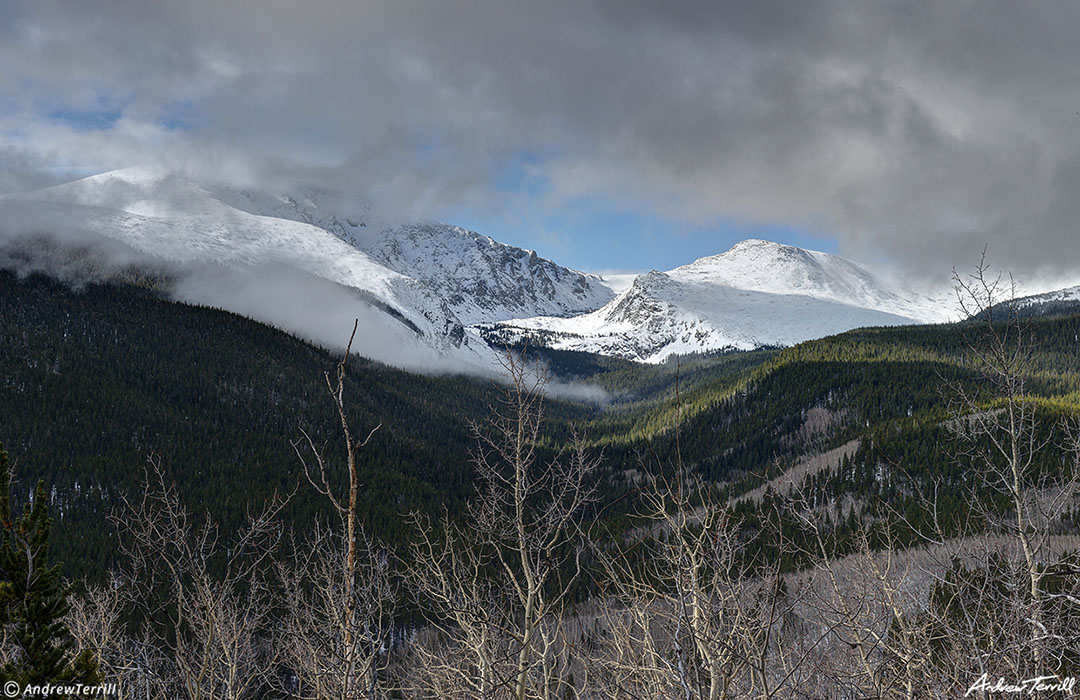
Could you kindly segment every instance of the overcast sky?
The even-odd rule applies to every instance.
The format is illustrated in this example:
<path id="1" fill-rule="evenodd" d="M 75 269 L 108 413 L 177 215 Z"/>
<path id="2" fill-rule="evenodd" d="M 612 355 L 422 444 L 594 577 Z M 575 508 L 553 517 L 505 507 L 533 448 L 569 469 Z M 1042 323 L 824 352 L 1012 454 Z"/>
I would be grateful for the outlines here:
<path id="1" fill-rule="evenodd" d="M 646 0 L 441 1 L 273 0 L 96 1 L 0 0 L 0 190 L 27 189 L 60 179 L 134 164 L 159 163 L 248 185 L 285 187 L 295 180 L 329 182 L 356 193 L 383 216 L 449 219 L 581 268 L 666 268 L 724 250 L 741 237 L 765 237 L 895 265 L 908 274 L 944 275 L 952 265 L 968 267 L 986 242 L 992 259 L 1026 277 L 1080 278 L 1080 2 L 898 2 L 682 2 Z"/>

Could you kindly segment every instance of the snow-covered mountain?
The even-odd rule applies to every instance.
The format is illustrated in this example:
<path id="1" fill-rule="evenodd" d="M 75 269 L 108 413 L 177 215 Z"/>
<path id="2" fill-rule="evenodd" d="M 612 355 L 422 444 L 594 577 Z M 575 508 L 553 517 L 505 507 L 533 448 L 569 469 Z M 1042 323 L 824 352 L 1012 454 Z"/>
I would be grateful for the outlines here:
<path id="1" fill-rule="evenodd" d="M 458 318 L 467 324 L 539 316 L 567 316 L 595 310 L 613 298 L 614 292 L 597 276 L 563 267 L 528 250 L 502 243 L 473 231 L 444 223 L 431 222 L 390 225 L 369 225 L 370 213 L 365 206 L 323 188 L 310 187 L 293 194 L 273 196 L 244 191 L 225 190 L 218 197 L 245 211 L 300 221 L 319 226 L 357 247 L 388 268 L 422 282 L 449 305 Z"/>
<path id="2" fill-rule="evenodd" d="M 312 186 L 282 195 L 203 185 L 159 169 L 138 167 L 110 172 L 39 191 L 0 198 L 4 212 L 42 232 L 68 231 L 80 235 L 98 236 L 123 243 L 150 261 L 184 267 L 177 293 L 183 300 L 220 306 L 322 341 L 341 340 L 349 319 L 358 315 L 367 322 L 355 344 L 371 357 L 398 365 L 465 368 L 492 363 L 493 353 L 482 340 L 466 331 L 466 324 L 536 316 L 560 316 L 592 311 L 615 295 L 597 276 L 571 270 L 524 250 L 461 228 L 440 223 L 415 223 L 373 228 L 366 206 L 340 194 Z M 340 286 L 314 292 L 312 278 Z M 320 294 L 336 303 L 317 301 Z"/>
<path id="3" fill-rule="evenodd" d="M 782 295 L 803 295 L 861 308 L 871 309 L 921 321 L 944 320 L 946 315 L 941 300 L 918 295 L 898 288 L 858 263 L 833 255 L 757 239 L 741 241 L 724 253 L 703 258 L 669 272 L 671 278 L 688 283 L 700 283 Z"/>
<path id="4" fill-rule="evenodd" d="M 1080 285 L 1077 285 L 1062 289 L 1026 297 L 1016 300 L 1016 303 L 1022 306 L 1030 306 L 1038 304 L 1080 302 Z"/>
<path id="5" fill-rule="evenodd" d="M 656 271 L 638 277 L 631 286 L 598 310 L 572 318 L 539 317 L 477 326 L 477 331 L 491 342 L 513 342 L 527 339 L 557 348 L 587 351 L 655 363 L 676 354 L 789 345 L 862 326 L 906 324 L 946 320 L 947 308 L 941 302 L 904 293 L 857 264 L 836 256 L 758 240 L 747 240 L 720 255 L 707 257 L 665 273 Z"/>
<path id="6" fill-rule="evenodd" d="M 856 263 L 831 255 L 758 240 L 745 241 L 724 252 L 669 271 L 639 275 L 629 284 L 612 285 L 598 276 L 571 270 L 524 250 L 459 227 L 438 223 L 376 225 L 366 205 L 316 186 L 281 195 L 205 186 L 161 170 L 131 167 L 43 190 L 0 198 L 0 233 L 35 231 L 78 242 L 83 235 L 110 240 L 171 271 L 176 298 L 219 306 L 271 323 L 326 344 L 340 344 L 353 316 L 363 319 L 356 346 L 369 357 L 412 368 L 466 368 L 489 365 L 495 353 L 488 345 L 528 339 L 561 348 L 582 350 L 650 362 L 685 353 L 788 345 L 865 325 L 889 325 L 944 320 L 947 305 L 900 290 Z"/>
<path id="7" fill-rule="evenodd" d="M 442 297 L 465 323 L 471 323 L 537 316 L 567 316 L 591 311 L 611 300 L 615 294 L 599 277 L 563 267 L 530 251 L 498 242 L 489 237 L 459 227 L 433 223 L 405 225 L 385 230 L 365 242 L 364 250 L 388 267 L 421 280 Z"/>
<path id="8" fill-rule="evenodd" d="M 355 344 L 370 356 L 396 364 L 437 364 L 440 360 L 487 363 L 489 353 L 480 342 L 471 347 L 463 325 L 446 302 L 422 282 L 390 269 L 321 227 L 289 219 L 257 215 L 229 206 L 192 181 L 153 169 L 133 168 L 104 174 L 31 193 L 5 196 L 0 202 L 8 221 L 19 220 L 21 231 L 56 236 L 71 244 L 83 243 L 83 237 L 96 236 L 125 244 L 148 262 L 164 264 L 180 278 L 185 300 L 212 304 L 266 321 L 319 340 L 341 343 L 354 315 L 366 321 Z M 315 326 L 326 326 L 326 337 L 321 337 Z M 195 277 L 202 284 L 182 283 Z"/>
<path id="9" fill-rule="evenodd" d="M 214 198 L 235 208 L 254 214 L 292 220 L 317 226 L 354 245 L 367 234 L 371 213 L 366 203 L 318 185 L 301 185 L 286 193 L 271 193 L 255 190 L 216 186 L 212 188 Z"/>

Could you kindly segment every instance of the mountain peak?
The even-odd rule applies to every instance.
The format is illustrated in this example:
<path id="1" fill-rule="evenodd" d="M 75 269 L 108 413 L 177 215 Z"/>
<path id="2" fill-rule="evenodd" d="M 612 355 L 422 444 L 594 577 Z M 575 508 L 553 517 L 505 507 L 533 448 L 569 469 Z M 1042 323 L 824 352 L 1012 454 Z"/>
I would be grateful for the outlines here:
<path id="1" fill-rule="evenodd" d="M 744 257 L 759 258 L 766 256 L 779 259 L 811 261 L 816 257 L 827 256 L 827 254 L 808 250 L 794 246 L 761 239 L 748 239 L 735 244 L 727 251 L 719 256 L 713 256 L 727 259 Z"/>
<path id="2" fill-rule="evenodd" d="M 692 262 L 670 271 L 671 274 L 679 275 L 710 274 L 719 270 L 730 270 L 734 264 L 760 269 L 779 265 L 785 267 L 797 266 L 810 267 L 820 266 L 821 261 L 832 259 L 841 260 L 828 254 L 761 239 L 746 239 L 735 244 L 723 253 L 702 257 Z"/>
<path id="3" fill-rule="evenodd" d="M 774 250 L 781 249 L 793 248 L 795 247 L 763 239 L 750 238 L 739 242 L 733 245 L 726 253 L 756 249 L 770 249 Z"/>

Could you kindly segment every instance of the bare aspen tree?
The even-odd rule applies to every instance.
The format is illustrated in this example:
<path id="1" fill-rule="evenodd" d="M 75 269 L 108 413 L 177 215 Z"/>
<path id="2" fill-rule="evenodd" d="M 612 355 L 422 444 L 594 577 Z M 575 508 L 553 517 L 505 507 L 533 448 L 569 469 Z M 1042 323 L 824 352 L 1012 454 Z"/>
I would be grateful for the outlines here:
<path id="1" fill-rule="evenodd" d="M 176 665 L 168 649 L 161 646 L 159 632 L 145 626 L 134 634 L 126 628 L 133 617 L 146 610 L 132 596 L 143 587 L 131 585 L 126 576 L 114 571 L 110 581 L 100 586 L 89 587 L 84 594 L 73 597 L 71 609 L 66 621 L 75 639 L 79 650 L 88 649 L 95 654 L 104 681 L 114 687 L 116 700 L 166 700 L 184 695 L 177 689 L 175 674 Z"/>
<path id="2" fill-rule="evenodd" d="M 810 650 L 796 641 L 785 623 L 791 618 L 802 593 L 790 591 L 782 573 L 782 558 L 790 550 L 779 529 L 774 532 L 776 551 L 772 561 L 758 561 L 747 553 L 756 536 L 744 533 L 729 504 L 718 499 L 709 484 L 691 475 L 680 454 L 681 403 L 677 378 L 674 435 L 676 458 L 674 479 L 654 475 L 639 492 L 644 511 L 639 536 L 620 544 L 598 545 L 598 558 L 605 572 L 607 587 L 600 601 L 604 643 L 598 644 L 591 660 L 592 680 L 601 687 L 597 697 L 656 698 L 711 700 L 739 697 L 770 699 L 793 694 Z"/>
<path id="3" fill-rule="evenodd" d="M 348 568 L 340 538 L 317 526 L 310 538 L 299 542 L 293 559 L 279 564 L 284 623 L 278 631 L 275 642 L 283 665 L 297 674 L 296 696 L 303 698 L 321 699 L 378 698 L 383 690 L 384 683 L 381 677 L 388 663 L 396 592 L 389 572 L 390 562 L 388 552 L 360 532 L 358 539 L 351 599 L 346 597 Z"/>
<path id="4" fill-rule="evenodd" d="M 276 498 L 261 511 L 250 516 L 247 526 L 228 542 L 221 539 L 218 527 L 208 516 L 197 526 L 181 502 L 175 486 L 166 485 L 160 462 L 152 457 L 146 485 L 139 498 L 123 498 L 123 510 L 114 518 L 121 537 L 121 549 L 131 563 L 124 575 L 143 626 L 142 653 L 136 651 L 134 663 L 145 662 L 139 670 L 146 697 L 176 697 L 192 700 L 240 700 L 257 697 L 275 664 L 260 635 L 268 626 L 273 605 L 265 569 L 282 533 L 277 518 L 285 501 Z"/>
<path id="5" fill-rule="evenodd" d="M 712 497 L 708 485 L 696 480 L 680 479 L 675 485 L 658 477 L 641 491 L 647 518 L 641 536 L 622 545 L 601 547 L 598 556 L 606 573 L 604 597 L 600 600 L 603 635 L 592 659 L 592 680 L 603 688 L 597 697 L 708 699 L 789 697 L 800 679 L 812 645 L 805 646 L 788 623 L 804 594 L 781 573 L 781 556 L 787 545 L 779 538 L 779 554 L 770 561 L 755 561 L 746 553 L 754 536 L 743 533 L 729 506 Z"/>
<path id="6" fill-rule="evenodd" d="M 414 645 L 411 690 L 417 698 L 540 698 L 553 700 L 571 694 L 567 636 L 561 625 L 580 567 L 579 518 L 594 494 L 590 479 L 596 463 L 585 454 L 584 441 L 577 438 L 567 451 L 544 463 L 537 456 L 542 422 L 545 374 L 531 375 L 524 361 L 509 353 L 504 361 L 510 385 L 485 426 L 474 426 L 478 445 L 473 454 L 479 493 L 468 506 L 463 522 L 447 517 L 436 525 L 418 515 L 413 518 L 417 531 L 406 580 L 420 604 L 430 611 L 427 637 Z"/>
<path id="7" fill-rule="evenodd" d="M 1066 421 L 1057 426 L 1040 426 L 1039 403 L 1027 390 L 1034 372 L 1033 360 L 1036 344 L 1015 303 L 1016 285 L 991 275 L 984 253 L 973 273 L 965 277 L 953 271 L 958 304 L 971 325 L 965 348 L 971 366 L 979 373 L 984 393 L 965 391 L 962 386 L 956 385 L 956 428 L 961 444 L 961 456 L 971 464 L 979 485 L 1003 498 L 1008 505 L 1007 517 L 1002 518 L 981 505 L 984 499 L 972 498 L 972 505 L 987 523 L 1012 539 L 1019 551 L 1025 594 L 1008 601 L 1009 608 L 1021 615 L 1029 630 L 1015 641 L 1011 648 L 1025 650 L 1027 661 L 1017 658 L 1017 673 L 1052 673 L 1063 646 L 1076 643 L 1077 635 L 1062 634 L 1049 610 L 1058 594 L 1048 590 L 1045 578 L 1055 567 L 1052 538 L 1056 524 L 1075 508 L 1080 490 L 1080 471 L 1077 467 L 1076 426 Z M 1067 455 L 1059 469 L 1044 470 L 1039 459 L 1047 449 Z M 993 562 L 988 555 L 986 566 L 1010 566 L 998 556 Z M 999 547 L 1002 556 L 1008 551 Z"/>
<path id="8" fill-rule="evenodd" d="M 945 687 L 950 693 L 957 687 L 936 673 L 931 663 L 930 631 L 931 621 L 924 613 L 929 585 L 944 568 L 939 557 L 916 556 L 902 550 L 888 522 L 876 522 L 877 546 L 871 546 L 870 524 L 865 523 L 848 536 L 852 541 L 845 554 L 837 555 L 829 530 L 822 526 L 821 514 L 808 506 L 808 500 L 801 493 L 792 497 L 797 506 L 790 512 L 810 536 L 808 546 L 799 556 L 807 563 L 806 576 L 810 594 L 804 599 L 801 616 L 823 638 L 814 670 L 822 692 L 829 690 L 840 696 L 906 700 L 933 696 L 931 689 Z"/>
<path id="9" fill-rule="evenodd" d="M 83 594 L 71 597 L 71 608 L 66 618 L 66 623 L 74 638 L 79 651 L 90 649 L 97 661 L 103 678 L 117 686 L 118 700 L 147 696 L 137 694 L 139 689 L 145 689 L 139 678 L 149 664 L 141 663 L 138 646 L 127 634 L 124 624 L 135 605 L 131 597 L 132 587 L 126 584 L 123 576 L 113 571 L 109 581 L 100 586 L 88 587 Z"/>
<path id="10" fill-rule="evenodd" d="M 966 468 L 968 519 L 945 527 L 939 519 L 936 493 L 925 493 L 912 483 L 929 516 L 920 530 L 886 505 L 880 517 L 867 520 L 854 535 L 854 548 L 837 555 L 819 518 L 804 498 L 794 510 L 815 546 L 804 553 L 816 583 L 807 616 L 818 627 L 830 630 L 825 647 L 839 651 L 821 658 L 822 670 L 836 689 L 858 697 L 909 698 L 961 695 L 981 676 L 1019 680 L 1062 672 L 1069 649 L 1078 639 L 1076 609 L 1069 615 L 1066 601 L 1076 597 L 1076 577 L 1062 576 L 1061 547 L 1055 544 L 1055 526 L 1075 506 L 1078 489 L 1073 425 L 1056 426 L 1066 444 L 1055 444 L 1050 427 L 1039 423 L 1038 404 L 1026 388 L 1033 374 L 1034 342 L 1011 300 L 1016 287 L 989 277 L 985 256 L 968 279 L 955 274 L 957 296 L 968 323 L 965 335 L 966 364 L 980 377 L 974 391 L 957 382 L 950 385 L 955 416 L 947 423 L 958 436 L 959 454 L 952 455 Z M 1046 449 L 1062 454 L 1061 470 L 1043 468 Z M 896 528 L 915 536 L 918 545 L 902 551 Z M 942 459 L 950 459 L 949 445 L 943 445 Z M 984 689 L 972 697 L 991 697 Z"/>
<path id="11" fill-rule="evenodd" d="M 359 521 L 358 504 L 359 492 L 358 455 L 381 426 L 375 426 L 362 441 L 354 437 L 345 406 L 346 366 L 358 325 L 357 319 L 333 379 L 328 371 L 323 377 L 337 415 L 345 450 L 348 491 L 343 497 L 336 492 L 331 465 L 306 431 L 301 430 L 304 439 L 293 444 L 309 483 L 330 502 L 341 521 L 340 539 L 317 526 L 310 541 L 299 543 L 294 561 L 279 566 L 286 617 L 276 641 L 287 667 L 297 675 L 299 697 L 323 700 L 375 699 L 382 691 L 381 676 L 389 662 L 395 594 L 389 571 L 389 553 L 366 535 Z"/>

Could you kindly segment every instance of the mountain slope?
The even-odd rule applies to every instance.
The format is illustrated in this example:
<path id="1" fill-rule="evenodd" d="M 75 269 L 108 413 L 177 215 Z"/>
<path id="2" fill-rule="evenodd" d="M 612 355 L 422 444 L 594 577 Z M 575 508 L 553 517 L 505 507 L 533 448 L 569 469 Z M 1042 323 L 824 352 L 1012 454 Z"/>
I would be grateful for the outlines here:
<path id="1" fill-rule="evenodd" d="M 296 220 L 319 226 L 358 248 L 388 268 L 419 281 L 448 304 L 457 317 L 467 324 L 539 316 L 566 316 L 593 311 L 609 301 L 615 294 L 598 276 L 563 267 L 528 250 L 500 242 L 470 230 L 436 221 L 389 225 L 369 225 L 370 215 L 365 206 L 324 188 L 308 187 L 291 194 L 272 196 L 249 191 L 222 190 L 215 196 L 245 211 Z"/>
<path id="2" fill-rule="evenodd" d="M 435 223 L 403 225 L 383 232 L 360 243 L 372 256 L 388 267 L 423 281 L 446 301 L 463 322 L 471 323 L 537 316 L 567 316 L 595 310 L 615 296 L 599 277 L 563 267 L 530 251 L 498 242 L 489 237 L 458 227 Z"/>
<path id="3" fill-rule="evenodd" d="M 80 291 L 37 274 L 22 279 L 0 270 L 0 440 L 17 463 L 20 487 L 44 478 L 51 488 L 59 556 L 78 572 L 86 565 L 102 573 L 117 554 L 105 520 L 123 493 L 136 493 L 148 455 L 157 455 L 187 501 L 201 517 L 205 510 L 221 521 L 226 532 L 243 524 L 249 510 L 273 495 L 295 493 L 288 507 L 287 520 L 307 527 L 317 517 L 331 517 L 326 500 L 308 487 L 292 444 L 305 429 L 331 463 L 331 478 L 341 477 L 340 423 L 322 378 L 341 358 L 287 334 L 231 313 L 168 301 L 145 289 L 121 284 L 86 284 Z M 490 381 L 453 376 L 424 376 L 354 358 L 348 363 L 344 398 L 351 423 L 358 431 L 383 426 L 363 452 L 361 505 L 365 526 L 382 538 L 400 541 L 405 530 L 402 512 L 459 504 L 469 494 L 470 421 L 481 421 L 499 393 Z M 593 410 L 551 401 L 548 410 L 581 420 Z"/>
<path id="4" fill-rule="evenodd" d="M 561 349 L 588 351 L 647 362 L 659 362 L 675 354 L 785 346 L 862 326 L 899 325 L 943 319 L 942 307 L 931 300 L 900 292 L 855 263 L 830 255 L 752 239 L 738 244 L 722 255 L 707 257 L 666 273 L 654 271 L 638 277 L 633 285 L 597 311 L 567 319 L 544 317 L 476 326 L 479 333 L 491 342 L 521 342 L 527 339 Z"/>
<path id="5" fill-rule="evenodd" d="M 943 311 L 941 301 L 918 295 L 897 288 L 857 263 L 838 256 L 757 239 L 741 241 L 723 254 L 703 258 L 668 272 L 672 278 L 680 281 L 707 284 L 775 294 L 803 295 L 857 307 L 880 311 L 922 322 L 946 321 L 948 314 L 947 306 Z"/>
<path id="6" fill-rule="evenodd" d="M 1002 311 L 1007 310 L 1023 317 L 1032 316 L 1043 316 L 1068 315 L 1080 313 L 1080 285 L 1049 292 L 1022 297 L 999 304 L 995 309 L 995 318 Z"/>
<path id="7" fill-rule="evenodd" d="M 462 323 L 447 304 L 423 283 L 388 268 L 321 227 L 293 220 L 252 214 L 227 205 L 191 181 L 152 169 L 135 168 L 112 172 L 44 190 L 0 199 L 8 219 L 20 222 L 21 230 L 61 236 L 66 243 L 83 244 L 99 236 L 129 246 L 145 262 L 164 265 L 179 278 L 179 296 L 185 300 L 220 306 L 304 334 L 320 342 L 341 344 L 354 316 L 365 321 L 358 347 L 369 356 L 401 366 L 430 367 L 453 361 L 461 366 L 486 365 L 490 357 L 485 347 L 470 348 Z M 312 333 L 325 326 L 327 336 Z"/>

